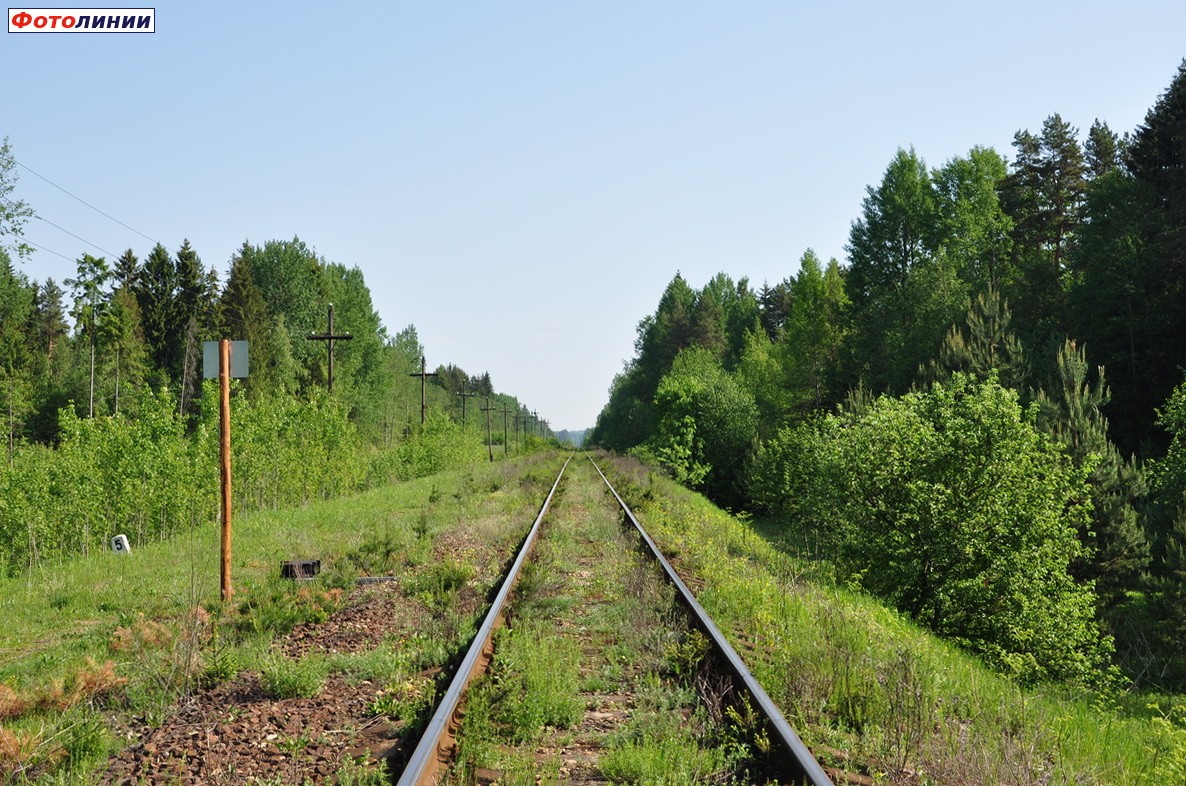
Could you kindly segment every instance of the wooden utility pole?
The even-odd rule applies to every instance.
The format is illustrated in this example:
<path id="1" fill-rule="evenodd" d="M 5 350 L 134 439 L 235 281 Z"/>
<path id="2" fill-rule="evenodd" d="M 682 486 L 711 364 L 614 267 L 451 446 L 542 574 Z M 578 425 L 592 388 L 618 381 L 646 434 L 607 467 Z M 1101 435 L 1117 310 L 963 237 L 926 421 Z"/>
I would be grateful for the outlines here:
<path id="1" fill-rule="evenodd" d="M 502 411 L 503 416 L 504 438 L 504 458 L 508 455 L 509 449 L 508 442 L 509 444 L 507 428 L 507 417 L 509 413 L 509 409 L 507 404 L 504 400 Z"/>
<path id="2" fill-rule="evenodd" d="M 328 328 L 325 334 L 309 334 L 306 340 L 327 341 L 328 355 L 327 384 L 327 391 L 332 394 L 334 357 L 334 342 L 352 340 L 352 335 L 348 332 L 338 335 L 334 335 L 334 310 L 331 302 L 328 306 Z"/>
<path id="3" fill-rule="evenodd" d="M 220 427 L 220 446 L 222 522 L 221 535 L 221 598 L 223 602 L 229 602 L 232 596 L 231 571 L 231 518 L 232 510 L 231 479 L 231 429 L 230 406 L 230 342 L 223 338 L 219 343 Z"/>
<path id="4" fill-rule="evenodd" d="M 468 398 L 477 396 L 478 394 L 474 392 L 460 392 L 455 394 L 462 398 L 463 410 L 463 428 L 466 424 L 466 404 Z"/>
<path id="5" fill-rule="evenodd" d="M 426 381 L 427 377 L 435 377 L 439 375 L 435 372 L 431 373 L 426 373 L 426 359 L 422 355 L 421 364 L 421 371 L 418 373 L 412 373 L 408 376 L 415 377 L 419 377 L 421 381 L 421 424 L 424 425 L 426 421 Z"/>
<path id="6" fill-rule="evenodd" d="M 494 408 L 490 406 L 490 402 L 489 397 L 486 397 L 486 402 L 482 409 L 482 411 L 486 413 L 486 420 L 487 442 L 489 461 L 493 462 L 493 458 L 491 434 L 491 430 L 490 413 Z"/>

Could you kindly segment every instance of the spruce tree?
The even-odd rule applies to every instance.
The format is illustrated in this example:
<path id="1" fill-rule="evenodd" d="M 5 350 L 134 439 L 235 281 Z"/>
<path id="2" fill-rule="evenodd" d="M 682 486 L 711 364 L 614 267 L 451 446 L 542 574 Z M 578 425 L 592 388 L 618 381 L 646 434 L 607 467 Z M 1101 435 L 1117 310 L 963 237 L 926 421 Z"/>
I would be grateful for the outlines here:
<path id="1" fill-rule="evenodd" d="M 178 326 L 178 315 L 177 293 L 179 286 L 177 269 L 169 252 L 163 245 L 156 244 L 148 256 L 133 289 L 140 309 L 144 336 L 155 371 L 160 381 L 176 379 L 173 370 L 176 366 L 175 359 L 179 357 L 179 346 L 183 337 Z"/>
<path id="2" fill-rule="evenodd" d="M 219 302 L 220 325 L 219 338 L 247 341 L 252 365 L 261 372 L 249 376 L 245 382 L 248 395 L 255 399 L 273 393 L 272 386 L 280 382 L 268 372 L 274 359 L 268 355 L 270 329 L 267 307 L 262 294 L 255 284 L 247 257 L 251 252 L 250 246 L 246 244 L 232 258 L 226 284 Z"/>

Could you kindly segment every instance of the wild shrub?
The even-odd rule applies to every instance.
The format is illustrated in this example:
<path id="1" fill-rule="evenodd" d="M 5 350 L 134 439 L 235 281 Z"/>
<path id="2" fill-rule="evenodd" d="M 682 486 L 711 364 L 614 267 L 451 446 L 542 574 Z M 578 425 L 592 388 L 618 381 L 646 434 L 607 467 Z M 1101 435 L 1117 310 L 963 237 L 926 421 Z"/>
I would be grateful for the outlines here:
<path id="1" fill-rule="evenodd" d="M 1075 530 L 1089 515 L 1085 468 L 1077 468 L 1035 427 L 1036 409 L 1022 410 L 1016 394 L 994 381 L 978 382 L 957 373 L 949 383 L 897 398 L 879 397 L 862 413 L 839 414 L 780 434 L 760 455 L 752 477 L 756 496 L 817 537 L 834 560 L 841 579 L 888 600 L 917 621 L 985 656 L 998 668 L 1030 683 L 1049 679 L 1088 682 L 1098 679 L 1111 644 L 1095 628 L 1092 587 L 1074 582 L 1068 570 L 1081 549 Z"/>

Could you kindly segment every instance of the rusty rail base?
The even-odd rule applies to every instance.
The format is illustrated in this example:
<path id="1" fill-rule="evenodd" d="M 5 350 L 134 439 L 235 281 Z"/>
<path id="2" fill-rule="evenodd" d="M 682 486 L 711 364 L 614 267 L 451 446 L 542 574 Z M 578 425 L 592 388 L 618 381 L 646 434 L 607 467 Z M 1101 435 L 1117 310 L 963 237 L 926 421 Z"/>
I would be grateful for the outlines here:
<path id="1" fill-rule="evenodd" d="M 571 454 L 562 467 L 521 547 L 455 675 L 428 724 L 397 782 L 398 786 L 425 786 L 436 782 L 435 777 L 442 765 L 449 760 L 459 722 L 457 715 L 462 695 L 474 678 L 484 671 L 490 660 L 492 634 L 503 618 L 505 605 L 513 589 L 523 565 L 529 556 L 544 518 L 572 456 Z"/>
<path id="2" fill-rule="evenodd" d="M 775 775 L 784 775 L 795 782 L 812 786 L 834 786 L 823 769 L 749 670 L 736 652 L 659 549 L 591 456 L 586 455 L 618 503 L 627 519 L 638 532 L 649 553 L 661 566 L 667 579 L 676 589 L 678 598 L 688 612 L 692 621 L 708 638 L 715 653 L 736 686 L 740 685 L 769 724 L 772 744 L 771 762 L 782 771 Z"/>

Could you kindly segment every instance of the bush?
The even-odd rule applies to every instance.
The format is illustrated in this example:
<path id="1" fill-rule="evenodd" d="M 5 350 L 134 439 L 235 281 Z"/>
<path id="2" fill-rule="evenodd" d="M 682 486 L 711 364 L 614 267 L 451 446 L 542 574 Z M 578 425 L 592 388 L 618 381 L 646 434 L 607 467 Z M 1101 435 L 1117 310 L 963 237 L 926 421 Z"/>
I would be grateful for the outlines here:
<path id="1" fill-rule="evenodd" d="M 819 536 L 842 578 L 888 600 L 919 622 L 985 656 L 995 666 L 1028 682 L 1053 679 L 1089 682 L 1098 674 L 1112 644 L 1095 630 L 1092 587 L 1075 583 L 1067 568 L 1081 550 L 1074 530 L 1090 513 L 1086 483 L 1087 467 L 1076 469 L 1034 425 L 1036 411 L 1021 409 L 1015 392 L 1000 387 L 994 379 L 981 383 L 958 374 L 950 383 L 898 398 L 880 397 L 862 414 L 835 415 L 781 434 L 761 451 L 752 476 L 753 493 L 768 507 L 785 513 Z"/>

